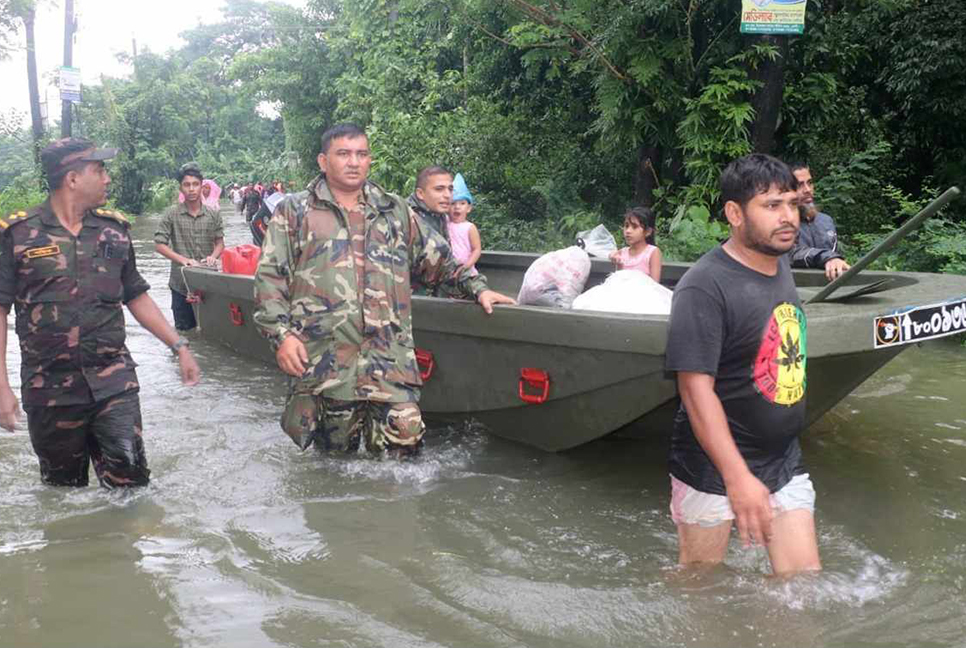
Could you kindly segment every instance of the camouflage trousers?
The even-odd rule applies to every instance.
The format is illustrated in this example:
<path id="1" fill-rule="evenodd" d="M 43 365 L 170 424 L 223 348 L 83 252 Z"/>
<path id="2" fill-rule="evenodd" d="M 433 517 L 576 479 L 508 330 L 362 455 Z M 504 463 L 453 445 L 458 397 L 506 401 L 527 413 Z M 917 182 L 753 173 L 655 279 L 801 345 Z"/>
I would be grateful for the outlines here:
<path id="1" fill-rule="evenodd" d="M 108 488 L 148 485 L 150 472 L 145 455 L 142 437 L 142 424 L 138 391 L 129 391 L 91 404 L 48 407 L 25 406 L 31 443 L 39 460 L 42 482 L 62 486 L 87 486 L 90 462 L 101 485 Z"/>
<path id="2" fill-rule="evenodd" d="M 354 452 L 363 444 L 367 451 L 376 454 L 386 453 L 401 456 L 414 455 L 418 452 L 425 429 L 418 403 L 390 403 L 371 401 L 345 401 L 332 399 L 319 395 L 295 393 L 290 394 L 283 413 L 281 423 L 283 429 L 302 450 L 312 444 L 321 452 L 337 451 Z"/>

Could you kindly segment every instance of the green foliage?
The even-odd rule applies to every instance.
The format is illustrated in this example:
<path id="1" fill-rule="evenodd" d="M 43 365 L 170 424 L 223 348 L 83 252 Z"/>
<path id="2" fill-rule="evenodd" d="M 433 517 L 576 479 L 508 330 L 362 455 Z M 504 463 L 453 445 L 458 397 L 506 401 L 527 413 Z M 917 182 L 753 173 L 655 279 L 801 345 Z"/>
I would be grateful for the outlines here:
<path id="1" fill-rule="evenodd" d="M 928 220 L 918 229 L 876 260 L 871 266 L 876 269 L 966 274 L 966 223 L 934 217 Z M 883 226 L 877 232 L 855 234 L 848 242 L 849 249 L 858 258 L 865 254 L 907 220 L 922 209 L 939 194 L 933 190 L 917 199 L 890 185 L 886 190 L 886 194 L 896 207 L 897 211 L 895 226 Z"/>
<path id="2" fill-rule="evenodd" d="M 544 252 L 573 245 L 573 239 L 563 236 L 552 221 L 530 221 L 493 217 L 480 219 L 474 219 L 486 249 L 526 252 Z"/>
<path id="3" fill-rule="evenodd" d="M 860 150 L 855 151 L 841 161 L 830 163 L 825 173 L 816 170 L 818 182 L 816 186 L 816 199 L 823 209 L 833 215 L 840 233 L 847 236 L 853 233 L 866 232 L 876 229 L 878 225 L 892 221 L 894 210 L 893 201 L 887 199 L 895 189 L 888 184 L 887 177 L 891 162 L 891 148 L 887 141 L 879 140 Z"/>
<path id="4" fill-rule="evenodd" d="M 38 178 L 32 174 L 23 174 L 8 184 L 0 191 L 0 217 L 29 208 L 42 202 L 46 199 L 46 195 L 40 191 Z"/>
<path id="5" fill-rule="evenodd" d="M 245 1 L 232 6 L 225 22 L 201 27 L 183 34 L 189 45 L 162 57 L 146 51 L 132 62 L 136 73 L 130 79 L 104 79 L 102 86 L 85 89 L 84 103 L 79 106 L 79 135 L 118 146 L 121 152 L 111 166 L 113 195 L 121 208 L 135 214 L 146 208 L 156 209 L 161 196 L 168 196 L 172 190 L 158 191 L 158 182 L 165 178 L 173 187 L 176 170 L 186 161 L 197 160 L 206 174 L 222 186 L 234 180 L 291 179 L 294 172 L 284 149 L 285 143 L 281 120 L 259 115 L 256 93 L 239 85 L 227 72 L 235 52 L 253 52 L 278 42 L 271 31 L 259 27 L 269 16 L 269 5 Z"/>
<path id="6" fill-rule="evenodd" d="M 478 201 L 473 216 L 488 248 L 543 250 L 570 245 L 575 232 L 601 222 L 616 232 L 622 212 L 631 204 L 650 204 L 658 214 L 658 243 L 668 259 L 693 260 L 726 236 L 726 225 L 711 215 L 720 210 L 717 183 L 721 167 L 761 141 L 762 80 L 777 69 L 785 76 L 774 153 L 809 161 L 820 206 L 835 218 L 850 258 L 902 221 L 908 208 L 966 175 L 965 79 L 959 62 L 966 59 L 966 0 L 809 2 L 806 32 L 785 42 L 740 35 L 735 1 L 677 2 L 670 0 L 369 0 L 308 0 L 303 10 L 273 2 L 242 0 L 226 4 L 223 21 L 185 32 L 186 46 L 165 55 L 141 54 L 133 76 L 86 89 L 80 112 L 81 134 L 119 146 L 123 152 L 111 168 L 115 198 L 125 210 L 155 209 L 174 197 L 173 171 L 192 158 L 219 182 L 279 179 L 303 182 L 316 173 L 319 135 L 335 123 L 352 119 L 367 129 L 373 154 L 372 178 L 393 192 L 409 194 L 419 168 L 437 163 L 463 173 Z M 966 221 L 966 201 L 960 201 L 881 263 L 892 266 L 962 272 L 962 223 Z M 31 170 L 30 150 L 0 137 L 0 188 Z M 6 7 L 25 0 L 0 0 L 0 33 Z"/>
<path id="7" fill-rule="evenodd" d="M 674 218 L 665 225 L 659 223 L 658 230 L 657 245 L 661 249 L 663 258 L 670 261 L 690 261 L 695 260 L 725 239 L 729 231 L 725 224 L 712 218 L 709 209 L 703 205 L 686 206 L 682 204 L 677 209 Z"/>
<path id="8" fill-rule="evenodd" d="M 5 59 L 18 47 L 17 38 L 19 31 L 22 26 L 22 17 L 37 4 L 35 0 L 0 0 L 0 59 Z"/>
<path id="9" fill-rule="evenodd" d="M 21 131 L 19 123 L 13 115 L 7 127 L 0 124 L 0 188 L 12 184 L 23 176 L 36 174 L 33 152 L 29 134 Z"/>
<path id="10" fill-rule="evenodd" d="M 685 100 L 685 116 L 678 126 L 678 133 L 681 139 L 681 147 L 686 156 L 685 165 L 692 183 L 687 191 L 687 201 L 692 204 L 711 203 L 717 199 L 718 191 L 717 183 L 721 168 L 733 159 L 750 153 L 749 127 L 754 117 L 754 112 L 747 98 L 760 84 L 749 79 L 746 70 L 732 67 L 711 69 L 709 80 L 697 98 Z"/>
<path id="11" fill-rule="evenodd" d="M 154 181 L 146 190 L 146 198 L 144 202 L 144 211 L 148 213 L 156 213 L 164 210 L 176 201 L 179 193 L 176 184 L 166 179 Z"/>

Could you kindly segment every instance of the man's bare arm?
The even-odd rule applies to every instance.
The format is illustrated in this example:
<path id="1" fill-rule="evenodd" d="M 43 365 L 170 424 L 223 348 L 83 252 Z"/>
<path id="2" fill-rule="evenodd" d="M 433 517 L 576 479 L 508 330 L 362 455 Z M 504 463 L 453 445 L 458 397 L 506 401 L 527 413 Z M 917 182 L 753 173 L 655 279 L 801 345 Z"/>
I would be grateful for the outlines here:
<path id="1" fill-rule="evenodd" d="M 155 246 L 156 251 L 163 256 L 171 260 L 186 266 L 196 265 L 199 263 L 194 260 L 176 253 L 170 246 L 160 243 L 156 243 Z"/>
<path id="2" fill-rule="evenodd" d="M 772 509 L 770 504 L 768 488 L 752 474 L 734 442 L 722 404 L 714 390 L 715 377 L 701 373 L 679 372 L 677 376 L 678 388 L 696 439 L 722 476 L 726 492 L 736 517 L 736 524 L 743 544 L 748 547 L 751 542 L 766 545 L 771 536 Z"/>
<path id="3" fill-rule="evenodd" d="M 7 351 L 7 319 L 10 307 L 0 306 L 0 316 L 2 320 L 0 324 L 0 427 L 13 433 L 19 414 L 19 403 L 10 386 L 8 376 L 8 370 L 6 361 Z"/>
<path id="4" fill-rule="evenodd" d="M 220 258 L 225 248 L 224 241 L 224 237 L 216 239 L 214 247 L 212 252 L 205 260 L 206 265 L 212 266 L 217 264 L 218 259 Z"/>

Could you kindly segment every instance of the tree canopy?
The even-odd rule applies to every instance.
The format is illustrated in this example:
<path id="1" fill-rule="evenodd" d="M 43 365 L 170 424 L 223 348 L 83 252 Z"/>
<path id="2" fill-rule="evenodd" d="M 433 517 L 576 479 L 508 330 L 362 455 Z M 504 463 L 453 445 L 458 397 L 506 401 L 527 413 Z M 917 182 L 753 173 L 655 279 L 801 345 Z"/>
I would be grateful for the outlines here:
<path id="1" fill-rule="evenodd" d="M 615 227 L 627 206 L 646 203 L 658 212 L 661 245 L 669 258 L 694 258 L 726 234 L 718 215 L 717 173 L 732 158 L 755 150 L 810 162 L 822 206 L 837 219 L 843 239 L 856 253 L 945 186 L 963 180 L 966 133 L 962 126 L 966 80 L 959 69 L 966 56 L 966 0 L 809 0 L 804 35 L 785 37 L 740 34 L 738 1 L 604 0 L 311 0 L 300 10 L 277 2 L 228 2 L 221 23 L 197 27 L 183 34 L 186 46 L 166 54 L 139 54 L 131 78 L 109 79 L 86 91 L 79 113 L 82 133 L 122 147 L 114 172 L 116 201 L 123 208 L 140 212 L 181 163 L 193 158 L 220 180 L 279 177 L 303 182 L 316 172 L 319 135 L 338 121 L 356 121 L 370 133 L 374 179 L 394 192 L 409 193 L 419 168 L 438 163 L 463 173 L 479 200 L 474 215 L 487 246 L 535 250 L 565 243 L 576 231 L 603 222 Z M 966 269 L 965 208 L 959 206 L 919 236 L 952 243 L 930 257 L 904 252 L 889 262 L 933 269 Z"/>

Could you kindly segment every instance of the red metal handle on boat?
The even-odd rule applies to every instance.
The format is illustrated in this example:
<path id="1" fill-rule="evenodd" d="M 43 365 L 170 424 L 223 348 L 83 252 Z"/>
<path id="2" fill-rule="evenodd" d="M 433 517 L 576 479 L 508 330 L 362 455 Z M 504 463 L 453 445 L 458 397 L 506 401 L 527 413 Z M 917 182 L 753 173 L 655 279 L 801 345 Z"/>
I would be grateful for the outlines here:
<path id="1" fill-rule="evenodd" d="M 550 378 L 547 372 L 543 370 L 534 368 L 521 368 L 520 372 L 519 389 L 519 395 L 520 399 L 527 403 L 536 404 L 540 404 L 546 402 L 549 394 L 550 384 Z M 539 393 L 528 393 L 525 389 L 525 385 L 532 389 L 538 390 Z"/>
<path id="2" fill-rule="evenodd" d="M 421 380 L 426 381 L 431 377 L 435 367 L 435 362 L 433 354 L 429 351 L 420 348 L 416 348 L 415 351 L 416 360 L 419 368 Z"/>
<path id="3" fill-rule="evenodd" d="M 233 325 L 238 326 L 242 326 L 244 322 L 243 314 L 240 306 L 234 303 L 229 303 L 229 313 L 230 319 Z"/>
<path id="4" fill-rule="evenodd" d="M 199 303 L 203 303 L 203 293 L 200 291 L 191 291 L 186 297 L 186 302 L 192 304 Z"/>

